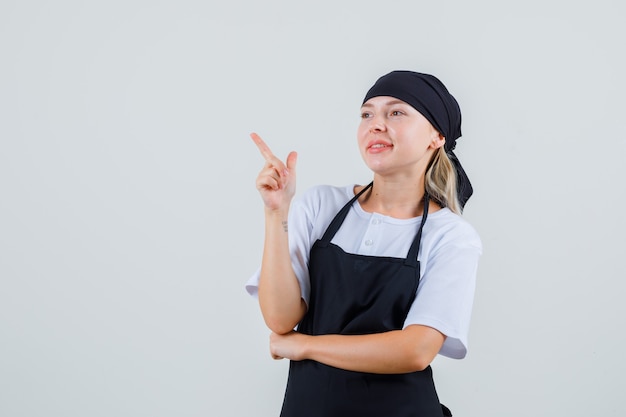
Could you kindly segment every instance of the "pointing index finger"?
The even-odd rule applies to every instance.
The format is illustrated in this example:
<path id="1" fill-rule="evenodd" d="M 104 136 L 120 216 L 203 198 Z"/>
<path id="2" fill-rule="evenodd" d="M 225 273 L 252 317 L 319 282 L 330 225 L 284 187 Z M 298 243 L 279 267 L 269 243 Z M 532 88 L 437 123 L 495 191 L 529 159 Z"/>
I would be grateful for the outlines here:
<path id="1" fill-rule="evenodd" d="M 262 155 L 265 159 L 268 162 L 275 159 L 276 158 L 267 145 L 261 138 L 258 134 L 254 133 L 251 133 L 250 136 L 256 145 Z"/>

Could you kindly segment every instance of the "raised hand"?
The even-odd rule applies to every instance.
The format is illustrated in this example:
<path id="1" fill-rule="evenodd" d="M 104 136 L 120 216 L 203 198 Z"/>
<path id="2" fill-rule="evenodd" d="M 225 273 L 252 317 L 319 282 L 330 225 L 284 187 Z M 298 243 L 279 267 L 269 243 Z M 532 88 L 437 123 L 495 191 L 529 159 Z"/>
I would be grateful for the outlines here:
<path id="1" fill-rule="evenodd" d="M 288 209 L 291 200 L 295 194 L 296 184 L 296 168 L 297 152 L 290 152 L 285 163 L 275 156 L 267 145 L 257 133 L 251 133 L 250 135 L 266 162 L 263 168 L 259 174 L 256 181 L 256 186 L 260 193 L 263 201 L 267 209 L 274 210 Z"/>

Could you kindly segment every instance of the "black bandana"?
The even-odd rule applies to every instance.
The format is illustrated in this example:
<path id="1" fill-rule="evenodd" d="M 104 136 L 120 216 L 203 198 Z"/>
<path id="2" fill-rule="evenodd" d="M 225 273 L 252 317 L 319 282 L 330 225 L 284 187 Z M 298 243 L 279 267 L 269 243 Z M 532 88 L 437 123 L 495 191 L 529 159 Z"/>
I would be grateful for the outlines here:
<path id="1" fill-rule="evenodd" d="M 363 103 L 373 97 L 382 96 L 388 96 L 396 98 L 405 102 L 413 107 L 423 115 L 445 138 L 444 148 L 456 169 L 457 175 L 457 182 L 458 198 L 462 208 L 471 196 L 473 191 L 470 181 L 453 151 L 456 146 L 456 141 L 461 135 L 461 112 L 457 102 L 441 81 L 432 75 L 408 71 L 394 71 L 379 78 L 366 94 Z"/>

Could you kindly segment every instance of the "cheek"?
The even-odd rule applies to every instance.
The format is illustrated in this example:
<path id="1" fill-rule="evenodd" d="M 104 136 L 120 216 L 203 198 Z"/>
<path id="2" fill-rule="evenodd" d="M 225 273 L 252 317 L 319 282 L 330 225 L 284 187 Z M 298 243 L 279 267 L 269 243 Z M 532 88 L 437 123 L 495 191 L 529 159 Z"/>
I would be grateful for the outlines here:
<path id="1" fill-rule="evenodd" d="M 356 142 L 359 153 L 363 158 L 365 155 L 365 151 L 364 149 L 368 139 L 367 134 L 368 134 L 368 130 L 367 128 L 363 128 L 362 124 L 358 127 L 356 137 L 357 141 Z"/>
<path id="2" fill-rule="evenodd" d="M 365 138 L 369 130 L 365 123 L 361 122 L 358 127 L 357 130 L 357 140 L 359 143 L 366 139 Z"/>

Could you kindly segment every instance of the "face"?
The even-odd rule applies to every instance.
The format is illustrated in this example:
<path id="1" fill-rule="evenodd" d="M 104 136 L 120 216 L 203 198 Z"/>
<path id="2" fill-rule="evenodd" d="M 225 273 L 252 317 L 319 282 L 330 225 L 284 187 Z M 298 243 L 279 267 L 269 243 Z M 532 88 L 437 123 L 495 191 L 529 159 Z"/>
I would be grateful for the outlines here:
<path id="1" fill-rule="evenodd" d="M 359 126 L 357 135 L 359 148 L 364 161 L 371 170 L 380 175 L 402 175 L 412 177 L 423 175 L 435 150 L 444 145 L 445 140 L 423 115 L 407 103 L 392 97 L 384 96 L 370 98 L 361 108 L 361 122 Z"/>

